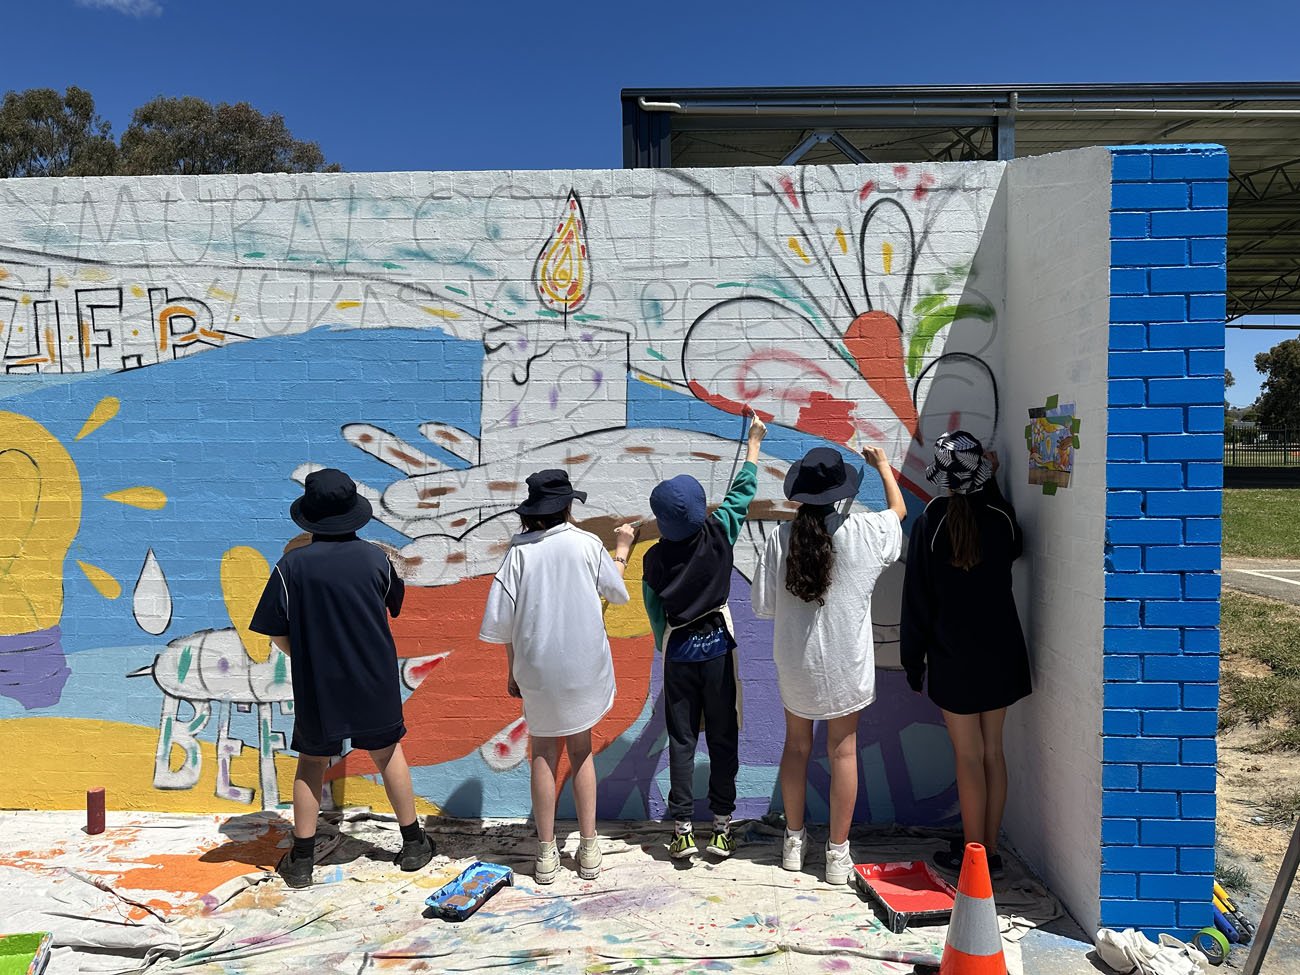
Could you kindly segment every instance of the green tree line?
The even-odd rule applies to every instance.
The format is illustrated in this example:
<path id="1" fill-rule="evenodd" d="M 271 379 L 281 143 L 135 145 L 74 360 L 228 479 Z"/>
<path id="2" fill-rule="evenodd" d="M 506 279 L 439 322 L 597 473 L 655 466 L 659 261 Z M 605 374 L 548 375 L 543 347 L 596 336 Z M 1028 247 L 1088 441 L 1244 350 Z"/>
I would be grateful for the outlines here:
<path id="1" fill-rule="evenodd" d="M 92 93 L 71 85 L 62 93 L 47 87 L 8 92 L 0 105 L 0 178 L 123 175 L 196 175 L 231 173 L 339 171 L 338 164 L 327 164 L 318 143 L 293 138 L 281 114 L 264 114 L 246 102 L 213 104 L 197 97 L 158 97 L 137 108 L 119 140 L 113 136 L 110 123 L 97 114 Z"/>

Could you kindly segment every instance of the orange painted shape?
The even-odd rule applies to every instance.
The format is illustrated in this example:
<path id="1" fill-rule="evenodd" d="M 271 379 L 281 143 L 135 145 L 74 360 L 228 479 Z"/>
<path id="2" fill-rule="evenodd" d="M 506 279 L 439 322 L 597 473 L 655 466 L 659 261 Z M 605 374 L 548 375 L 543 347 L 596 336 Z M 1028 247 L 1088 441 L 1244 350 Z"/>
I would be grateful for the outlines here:
<path id="1" fill-rule="evenodd" d="M 688 382 L 688 387 L 693 395 L 698 399 L 725 412 L 736 415 L 740 415 L 747 409 L 751 409 L 747 404 L 743 404 L 718 394 L 713 393 L 708 390 L 697 381 L 692 380 Z M 766 423 L 770 423 L 774 418 L 774 414 L 760 409 L 752 409 L 752 412 L 760 417 Z"/>
<path id="2" fill-rule="evenodd" d="M 159 351 L 166 351 L 170 335 L 170 319 L 177 316 L 193 318 L 193 311 L 181 305 L 172 305 L 166 307 L 159 312 Z M 187 341 L 193 341 L 192 337 Z"/>
<path id="3" fill-rule="evenodd" d="M 797 422 L 799 429 L 818 436 L 848 445 L 854 434 L 855 430 L 851 414 L 858 404 L 821 390 L 815 390 L 809 396 L 808 402 L 800 410 Z"/>
<path id="4" fill-rule="evenodd" d="M 903 423 L 910 434 L 916 435 L 917 417 L 911 390 L 906 375 L 902 339 L 897 320 L 891 315 L 882 311 L 870 311 L 860 315 L 853 321 L 845 335 L 845 345 L 856 362 L 859 372 L 872 388 Z"/>

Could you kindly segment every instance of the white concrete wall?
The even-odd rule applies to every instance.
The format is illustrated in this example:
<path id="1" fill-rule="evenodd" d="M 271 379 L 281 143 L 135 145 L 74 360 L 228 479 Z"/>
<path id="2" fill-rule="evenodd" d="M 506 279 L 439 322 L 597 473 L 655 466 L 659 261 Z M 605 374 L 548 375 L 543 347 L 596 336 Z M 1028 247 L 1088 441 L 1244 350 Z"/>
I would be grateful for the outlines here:
<path id="1" fill-rule="evenodd" d="M 1012 844 L 1035 867 L 1086 930 L 1096 926 L 1099 915 L 1103 618 L 1104 614 L 1105 448 L 1108 378 L 1110 153 L 1098 148 L 1017 160 L 1008 165 L 1005 187 L 1007 221 L 1006 302 L 1000 314 L 1004 416 L 999 439 L 1005 477 L 1028 543 L 1018 574 L 1018 602 L 1033 657 L 1034 694 L 1011 709 L 1005 735 L 1011 783 L 1005 826 Z M 1023 435 L 1030 408 L 1042 407 L 1053 394 L 1074 405 L 1082 426 L 1071 485 L 1050 496 L 1027 481 L 1027 451 Z"/>

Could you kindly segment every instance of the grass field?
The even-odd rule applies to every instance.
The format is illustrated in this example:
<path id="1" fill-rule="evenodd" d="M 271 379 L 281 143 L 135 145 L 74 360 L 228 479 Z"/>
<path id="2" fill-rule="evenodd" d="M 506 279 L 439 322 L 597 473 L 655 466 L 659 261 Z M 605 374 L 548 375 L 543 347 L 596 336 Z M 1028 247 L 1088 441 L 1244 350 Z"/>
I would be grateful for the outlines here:
<path id="1" fill-rule="evenodd" d="M 1300 489 L 1229 489 L 1224 491 L 1223 531 L 1224 535 L 1223 550 L 1224 556 L 1238 556 L 1300 559 Z"/>
<path id="2" fill-rule="evenodd" d="M 1273 600 L 1225 589 L 1222 596 L 1223 698 L 1220 711 L 1220 727 L 1228 729 L 1244 724 L 1261 729 L 1261 736 L 1255 746 L 1262 750 L 1300 750 L 1300 609 Z"/>

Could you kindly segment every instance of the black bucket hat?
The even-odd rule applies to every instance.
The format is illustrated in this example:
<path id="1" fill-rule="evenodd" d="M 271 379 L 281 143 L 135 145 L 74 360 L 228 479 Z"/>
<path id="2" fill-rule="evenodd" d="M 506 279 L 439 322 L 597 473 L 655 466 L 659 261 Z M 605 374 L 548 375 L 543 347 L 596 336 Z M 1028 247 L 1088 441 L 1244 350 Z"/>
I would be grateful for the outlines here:
<path id="1" fill-rule="evenodd" d="M 970 494 L 982 488 L 992 476 L 992 467 L 979 440 L 965 431 L 959 430 L 951 433 L 946 433 L 936 439 L 934 446 L 935 462 L 926 469 L 926 477 L 931 483 L 957 494 Z"/>
<path id="2" fill-rule="evenodd" d="M 351 533 L 366 525 L 372 516 L 372 506 L 366 498 L 358 494 L 353 480 L 340 469 L 326 468 L 311 473 L 306 477 L 304 494 L 293 502 L 290 509 L 290 517 L 300 527 L 313 534 L 334 535 Z"/>
<path id="3" fill-rule="evenodd" d="M 566 470 L 550 469 L 534 473 L 527 478 L 528 494 L 527 499 L 514 510 L 517 514 L 528 516 L 551 514 L 561 511 L 568 507 L 574 499 L 585 503 L 587 498 L 586 492 L 575 490 L 572 486 Z"/>
<path id="4" fill-rule="evenodd" d="M 847 466 L 839 451 L 828 447 L 816 447 L 806 453 L 804 457 L 790 468 L 784 482 L 784 493 L 789 500 L 805 504 L 831 504 L 856 495 L 862 478 L 862 470 L 854 466 Z"/>

